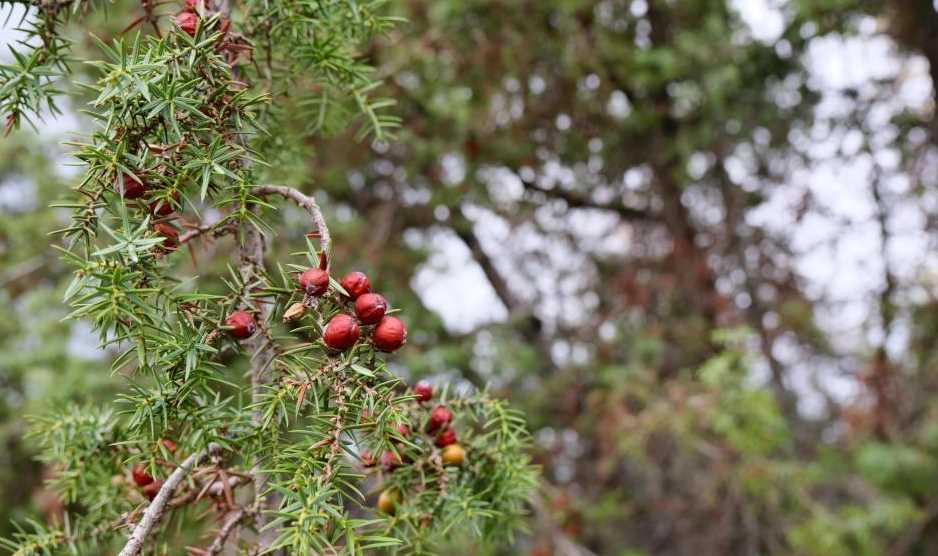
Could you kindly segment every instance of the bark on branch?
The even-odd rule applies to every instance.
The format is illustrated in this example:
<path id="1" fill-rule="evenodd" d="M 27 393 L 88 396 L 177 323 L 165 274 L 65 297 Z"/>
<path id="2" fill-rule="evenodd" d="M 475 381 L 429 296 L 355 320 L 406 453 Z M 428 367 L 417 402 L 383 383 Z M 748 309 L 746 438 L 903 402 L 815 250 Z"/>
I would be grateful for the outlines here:
<path id="1" fill-rule="evenodd" d="M 196 553 L 200 556 L 216 556 L 221 553 L 231 534 L 248 514 L 245 509 L 238 509 L 227 514 L 224 523 L 210 545 L 203 550 L 194 551 L 190 548 L 190 552 Z"/>
<path id="2" fill-rule="evenodd" d="M 576 209 L 590 209 L 613 212 L 617 214 L 625 221 L 656 221 L 658 216 L 642 209 L 630 207 L 618 201 L 606 202 L 596 202 L 586 196 L 560 188 L 555 188 L 550 190 L 539 188 L 528 182 L 523 182 L 525 189 L 530 192 L 539 194 L 549 199 L 556 199 L 564 201 L 569 208 Z"/>
<path id="3" fill-rule="evenodd" d="M 275 354 L 271 346 L 266 320 L 267 311 L 265 304 L 259 304 L 258 332 L 247 344 L 252 353 L 251 358 L 251 382 L 252 402 L 256 407 L 252 419 L 254 426 L 260 427 L 263 420 L 261 404 L 263 392 L 269 379 L 266 371 Z M 263 235 L 254 225 L 248 224 L 245 231 L 245 239 L 240 251 L 240 271 L 245 287 L 250 289 L 257 280 L 263 278 L 265 269 L 264 260 L 265 244 Z M 269 519 L 269 514 L 276 502 L 268 491 L 268 475 L 261 470 L 262 466 L 260 461 L 254 461 L 252 472 L 254 480 L 255 509 L 257 513 L 257 526 L 262 532 L 259 539 L 259 546 L 265 550 L 276 537 L 276 530 L 264 529 Z"/>
<path id="4" fill-rule="evenodd" d="M 118 556 L 136 556 L 140 553 L 148 536 L 161 518 L 171 498 L 174 491 L 183 480 L 188 472 L 204 458 L 206 452 L 201 452 L 190 456 L 181 463 L 170 475 L 146 510 L 136 526 L 126 544 Z"/>
<path id="5" fill-rule="evenodd" d="M 314 197 L 304 194 L 296 189 L 290 187 L 277 185 L 257 185 L 251 190 L 255 195 L 262 196 L 277 195 L 292 201 L 307 212 L 312 219 L 320 240 L 322 251 L 326 253 L 328 257 L 331 252 L 331 236 L 321 209 L 316 201 Z"/>
<path id="6" fill-rule="evenodd" d="M 533 310 L 515 295 L 506 279 L 497 268 L 493 259 L 485 250 L 473 229 L 473 223 L 460 208 L 455 214 L 453 220 L 453 230 L 469 249 L 472 257 L 481 268 L 484 274 L 493 288 L 497 296 L 505 306 L 511 319 L 516 319 L 524 324 L 520 329 L 526 340 L 534 345 L 540 351 L 545 367 L 545 371 L 551 371 L 555 369 L 555 364 L 551 355 L 549 342 L 541 332 L 542 323 Z"/>
<path id="7" fill-rule="evenodd" d="M 253 421 L 255 426 L 261 426 L 263 416 L 260 404 L 265 386 L 269 381 L 268 369 L 276 355 L 266 322 L 266 310 L 262 305 L 259 310 L 261 314 L 258 320 L 259 331 L 249 344 L 252 351 L 251 366 L 252 398 L 259 408 L 254 412 Z M 259 552 L 264 553 L 279 536 L 276 528 L 268 526 L 271 512 L 280 504 L 278 494 L 269 492 L 269 477 L 261 469 L 261 461 L 255 461 L 253 471 L 255 498 L 256 524 L 260 533 L 258 544 Z M 322 252 L 326 254 L 327 266 L 331 249 L 331 235 L 321 210 L 315 199 L 291 187 L 276 185 L 257 185 L 252 188 L 252 193 L 260 197 L 276 195 L 294 202 L 309 214 L 318 233 Z M 245 239 L 240 251 L 241 263 L 241 273 L 244 284 L 249 287 L 265 274 L 264 254 L 266 247 L 262 232 L 249 223 L 245 232 Z"/>

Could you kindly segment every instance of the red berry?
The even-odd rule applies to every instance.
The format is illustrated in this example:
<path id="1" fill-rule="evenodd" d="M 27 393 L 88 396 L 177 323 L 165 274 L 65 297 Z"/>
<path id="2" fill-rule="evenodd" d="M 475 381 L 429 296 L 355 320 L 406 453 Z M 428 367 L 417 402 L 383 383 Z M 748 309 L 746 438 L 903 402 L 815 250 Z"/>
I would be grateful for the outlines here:
<path id="1" fill-rule="evenodd" d="M 355 344 L 359 338 L 359 326 L 355 319 L 348 315 L 344 314 L 337 314 L 329 322 L 326 327 L 323 334 L 323 341 L 330 348 L 338 350 L 344 350 L 349 348 Z"/>
<path id="2" fill-rule="evenodd" d="M 154 478 L 146 472 L 145 466 L 138 464 L 132 468 L 132 479 L 137 486 L 142 487 L 149 485 L 154 481 Z"/>
<path id="3" fill-rule="evenodd" d="M 199 2 L 199 0 L 184 0 L 184 10 L 187 11 L 195 12 Z"/>
<path id="4" fill-rule="evenodd" d="M 402 424 L 398 425 L 396 430 L 400 436 L 405 438 L 409 436 L 410 435 L 410 431 L 409 427 L 405 424 Z"/>
<path id="5" fill-rule="evenodd" d="M 172 193 L 172 202 L 165 198 L 158 199 L 151 202 L 149 206 L 150 211 L 157 216 L 162 217 L 168 216 L 174 212 L 176 207 L 179 205 L 180 197 L 178 190 Z"/>
<path id="6" fill-rule="evenodd" d="M 381 457 L 380 462 L 383 467 L 388 470 L 392 470 L 400 466 L 402 462 L 400 455 L 391 450 L 388 450 L 383 453 Z"/>
<path id="7" fill-rule="evenodd" d="M 169 439 L 162 439 L 161 442 L 164 447 L 171 453 L 175 453 L 177 446 L 175 442 Z"/>
<path id="8" fill-rule="evenodd" d="M 156 496 L 164 484 L 162 480 L 155 480 L 142 488 L 143 493 L 148 499 L 152 501 Z"/>
<path id="9" fill-rule="evenodd" d="M 440 448 L 443 448 L 457 442 L 457 437 L 454 429 L 448 427 L 439 433 L 435 441 L 435 445 Z"/>
<path id="10" fill-rule="evenodd" d="M 124 199 L 136 199 L 141 197 L 146 193 L 147 187 L 146 183 L 142 181 L 138 181 L 134 177 L 124 174 L 121 181 L 122 185 Z M 119 194 L 121 188 L 117 188 Z"/>
<path id="11" fill-rule="evenodd" d="M 352 299 L 356 299 L 365 294 L 370 292 L 370 281 L 364 273 L 356 271 L 346 275 L 341 279 L 340 283 Z"/>
<path id="12" fill-rule="evenodd" d="M 367 468 L 369 467 L 373 467 L 376 463 L 374 458 L 371 453 L 367 450 L 362 450 L 359 454 L 359 458 L 363 466 Z"/>
<path id="13" fill-rule="evenodd" d="M 373 339 L 375 345 L 379 350 L 387 352 L 393 352 L 402 346 L 406 341 L 407 332 L 403 322 L 398 318 L 391 316 L 384 316 L 374 330 Z"/>
<path id="14" fill-rule="evenodd" d="M 355 310 L 356 314 L 363 324 L 370 325 L 378 323 L 384 316 L 388 306 L 386 299 L 381 294 L 371 293 L 360 295 L 355 303 Z"/>
<path id="15" fill-rule="evenodd" d="M 320 296 L 327 292 L 329 285 L 329 275 L 327 271 L 317 268 L 309 268 L 300 275 L 298 280 L 302 290 L 309 295 Z"/>
<path id="16" fill-rule="evenodd" d="M 184 11 L 175 16 L 175 23 L 181 30 L 190 35 L 195 35 L 198 24 L 199 18 L 197 14 L 190 11 Z"/>
<path id="17" fill-rule="evenodd" d="M 415 385 L 413 389 L 416 395 L 419 402 L 425 402 L 431 400 L 433 395 L 433 389 L 429 382 L 424 380 L 419 382 Z"/>
<path id="18" fill-rule="evenodd" d="M 236 339 L 246 339 L 250 337 L 255 333 L 257 328 L 255 318 L 248 312 L 243 310 L 239 310 L 234 312 L 226 319 L 225 324 L 230 327 L 229 333 Z"/>
<path id="19" fill-rule="evenodd" d="M 433 433 L 447 425 L 452 421 L 453 416 L 452 412 L 440 404 L 431 411 L 427 426 L 427 432 Z"/>
<path id="20" fill-rule="evenodd" d="M 166 239 L 158 246 L 163 250 L 169 252 L 174 251 L 179 245 L 178 236 L 179 238 L 179 232 L 174 227 L 166 223 L 160 222 L 153 225 L 153 229 L 160 235 L 161 235 Z"/>

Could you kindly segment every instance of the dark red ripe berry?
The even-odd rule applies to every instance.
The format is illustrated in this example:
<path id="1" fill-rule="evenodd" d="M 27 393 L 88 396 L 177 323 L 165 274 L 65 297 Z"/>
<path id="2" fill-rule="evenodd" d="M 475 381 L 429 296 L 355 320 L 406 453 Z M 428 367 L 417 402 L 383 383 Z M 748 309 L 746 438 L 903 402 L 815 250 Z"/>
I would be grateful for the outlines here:
<path id="1" fill-rule="evenodd" d="M 189 11 L 185 11 L 178 14 L 175 18 L 175 23 L 181 30 L 190 35 L 195 35 L 198 24 L 199 17 L 196 13 Z"/>
<path id="2" fill-rule="evenodd" d="M 174 212 L 179 203 L 180 195 L 178 191 L 174 191 L 172 195 L 173 200 L 172 202 L 165 198 L 158 199 L 151 202 L 149 206 L 151 212 L 157 216 L 162 217 L 168 216 Z"/>
<path id="3" fill-rule="evenodd" d="M 414 393 L 416 394 L 418 402 L 425 402 L 431 400 L 433 395 L 433 389 L 429 382 L 425 381 L 419 381 L 414 387 Z"/>
<path id="4" fill-rule="evenodd" d="M 381 457 L 380 462 L 383 467 L 388 470 L 392 470 L 400 466 L 402 463 L 401 457 L 396 453 L 390 450 L 383 452 Z"/>
<path id="5" fill-rule="evenodd" d="M 144 466 L 139 463 L 132 468 L 132 479 L 137 486 L 142 487 L 149 485 L 154 481 L 153 477 L 147 473 Z"/>
<path id="6" fill-rule="evenodd" d="M 235 338 L 240 339 L 246 339 L 252 336 L 256 331 L 257 326 L 254 317 L 248 312 L 243 310 L 239 310 L 234 312 L 226 319 L 225 324 L 230 327 L 229 333 Z"/>
<path id="7" fill-rule="evenodd" d="M 146 193 L 147 187 L 145 183 L 125 174 L 122 178 L 123 197 L 126 199 L 136 199 L 141 197 Z"/>
<path id="8" fill-rule="evenodd" d="M 178 239 L 179 235 L 178 231 L 172 226 L 169 224 L 160 222 L 153 225 L 153 228 L 157 233 L 165 238 L 163 242 L 159 246 L 166 251 L 174 251 L 179 245 Z"/>
<path id="9" fill-rule="evenodd" d="M 387 309 L 387 301 L 382 295 L 374 293 L 369 293 L 359 296 L 355 303 L 355 310 L 356 314 L 363 324 L 370 325 L 378 323 L 384 316 Z"/>
<path id="10" fill-rule="evenodd" d="M 457 437 L 454 429 L 450 428 L 447 428 L 440 432 L 435 441 L 435 445 L 440 448 L 443 448 L 457 442 Z"/>
<path id="11" fill-rule="evenodd" d="M 406 329 L 403 322 L 398 318 L 391 316 L 384 316 L 374 330 L 373 339 L 375 345 L 380 351 L 390 352 L 394 351 L 401 347 L 406 341 Z"/>
<path id="12" fill-rule="evenodd" d="M 346 291 L 352 299 L 357 299 L 361 296 L 370 292 L 370 281 L 364 273 L 356 271 L 346 275 L 341 279 L 340 284 Z"/>
<path id="13" fill-rule="evenodd" d="M 324 330 L 323 337 L 324 343 L 330 348 L 338 350 L 344 350 L 353 346 L 359 338 L 360 333 L 358 324 L 355 319 L 348 315 L 344 314 L 338 314 L 331 319 Z"/>
<path id="14" fill-rule="evenodd" d="M 445 407 L 441 405 L 434 408 L 431 412 L 427 426 L 427 430 L 429 433 L 433 433 L 448 425 L 452 420 L 453 416 L 452 412 Z"/>
<path id="15" fill-rule="evenodd" d="M 329 286 L 329 274 L 324 270 L 317 268 L 309 268 L 300 275 L 298 280 L 302 290 L 309 295 L 318 296 L 325 294 Z"/>
<path id="16" fill-rule="evenodd" d="M 163 485 L 163 480 L 155 480 L 142 488 L 143 493 L 148 499 L 152 501 L 156 496 L 159 492 Z"/>

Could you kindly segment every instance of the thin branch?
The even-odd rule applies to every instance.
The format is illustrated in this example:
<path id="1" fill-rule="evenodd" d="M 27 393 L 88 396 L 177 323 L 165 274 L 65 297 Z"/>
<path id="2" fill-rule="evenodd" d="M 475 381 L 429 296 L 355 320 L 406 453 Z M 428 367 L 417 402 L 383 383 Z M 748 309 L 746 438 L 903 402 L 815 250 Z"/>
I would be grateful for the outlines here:
<path id="1" fill-rule="evenodd" d="M 0 276 L 0 288 L 6 288 L 11 284 L 26 278 L 45 267 L 49 262 L 45 257 L 39 256 L 19 263 Z"/>
<path id="2" fill-rule="evenodd" d="M 630 221 L 655 221 L 656 215 L 652 214 L 645 210 L 627 206 L 623 203 L 614 201 L 608 202 L 597 202 L 584 195 L 580 195 L 572 191 L 556 188 L 549 190 L 540 188 L 528 182 L 523 182 L 524 188 L 531 192 L 543 195 L 550 199 L 556 199 L 564 201 L 569 208 L 578 209 L 591 209 L 614 212 L 619 215 L 622 219 Z"/>
<path id="3" fill-rule="evenodd" d="M 200 556 L 216 556 L 221 553 L 231 534 L 248 513 L 245 509 L 242 508 L 228 513 L 227 518 L 211 544 L 203 550 L 189 548 L 190 553 L 197 554 Z"/>
<path id="4" fill-rule="evenodd" d="M 236 232 L 236 227 L 231 223 L 227 223 L 221 226 L 213 225 L 206 225 L 194 226 L 179 236 L 178 241 L 179 244 L 184 244 L 203 235 L 209 235 L 213 238 L 217 238 Z"/>
<path id="5" fill-rule="evenodd" d="M 507 281 L 497 268 L 494 261 L 484 249 L 473 229 L 474 224 L 460 208 L 453 217 L 454 231 L 470 251 L 472 257 L 480 267 L 493 288 L 497 296 L 510 314 L 515 315 L 530 312 L 522 301 L 515 295 Z"/>
<path id="6" fill-rule="evenodd" d="M 233 489 L 253 481 L 253 476 L 240 474 L 229 476 L 224 480 L 220 479 L 214 479 L 210 482 L 203 484 L 201 489 L 197 488 L 191 490 L 182 495 L 178 496 L 170 502 L 169 506 L 174 508 L 188 504 L 195 500 L 199 500 L 206 495 L 216 497 L 224 495 L 226 491 Z"/>
<path id="7" fill-rule="evenodd" d="M 204 458 L 206 452 L 202 452 L 191 455 L 179 465 L 167 479 L 153 500 L 149 505 L 133 531 L 127 543 L 121 551 L 118 556 L 136 556 L 140 553 L 149 534 L 159 521 L 172 497 L 173 492 L 182 481 L 187 473 Z"/>
<path id="8" fill-rule="evenodd" d="M 306 195 L 296 189 L 287 186 L 273 185 L 257 185 L 252 188 L 252 193 L 259 196 L 278 195 L 292 201 L 305 210 L 311 217 L 318 233 L 323 252 L 329 257 L 331 250 L 331 236 L 324 216 L 317 202 L 312 196 Z"/>
<path id="9" fill-rule="evenodd" d="M 248 345 L 252 351 L 251 362 L 251 382 L 252 402 L 256 408 L 252 417 L 252 423 L 259 428 L 263 425 L 263 410 L 260 403 L 269 377 L 266 372 L 269 362 L 275 355 L 271 348 L 270 333 L 266 323 L 267 311 L 265 304 L 259 304 L 258 332 L 250 341 Z M 265 243 L 263 233 L 253 225 L 248 223 L 245 230 L 245 239 L 240 251 L 240 271 L 244 284 L 248 287 L 258 279 L 263 277 L 265 268 L 264 261 Z M 255 507 L 257 514 L 257 525 L 260 533 L 259 546 L 264 550 L 276 539 L 276 529 L 263 529 L 268 522 L 270 509 L 275 503 L 274 497 L 268 493 L 268 475 L 262 471 L 260 459 L 256 459 L 253 464 Z"/>
<path id="10" fill-rule="evenodd" d="M 326 464 L 322 474 L 319 475 L 318 482 L 322 485 L 326 481 L 332 479 L 334 472 L 333 464 L 338 460 L 342 446 L 341 441 L 344 430 L 343 423 L 343 416 L 347 409 L 347 400 L 348 388 L 336 381 L 331 384 L 331 389 L 334 393 L 335 397 L 335 415 L 332 425 L 331 438 L 329 438 L 331 444 L 330 451 L 326 458 Z"/>
<path id="11" fill-rule="evenodd" d="M 510 318 L 524 323 L 520 329 L 525 338 L 536 346 L 540 351 L 547 370 L 553 370 L 556 366 L 552 357 L 549 343 L 542 333 L 542 322 L 528 305 L 513 292 L 507 280 L 498 269 L 492 257 L 486 252 L 474 230 L 474 224 L 461 209 L 457 209 L 453 218 L 453 230 L 466 245 L 472 257 L 481 268 L 496 294 L 508 311 Z"/>

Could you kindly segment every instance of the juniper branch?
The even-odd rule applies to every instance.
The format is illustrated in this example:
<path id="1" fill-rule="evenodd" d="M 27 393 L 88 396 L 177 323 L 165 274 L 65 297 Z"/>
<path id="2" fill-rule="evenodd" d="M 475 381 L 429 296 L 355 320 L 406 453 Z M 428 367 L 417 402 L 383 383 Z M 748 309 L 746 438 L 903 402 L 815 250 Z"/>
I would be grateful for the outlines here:
<path id="1" fill-rule="evenodd" d="M 190 456 L 179 465 L 168 478 L 146 510 L 133 531 L 128 541 L 118 556 L 136 556 L 140 553 L 148 536 L 161 518 L 168 504 L 175 489 L 182 481 L 187 473 L 205 457 L 205 451 Z"/>
<path id="2" fill-rule="evenodd" d="M 204 556 L 214 556 L 220 554 L 232 533 L 240 523 L 248 514 L 246 510 L 242 508 L 229 513 L 223 525 L 209 546 L 205 550 L 200 552 Z"/>
<path id="3" fill-rule="evenodd" d="M 287 186 L 273 185 L 257 185 L 251 191 L 258 196 L 278 195 L 292 201 L 305 210 L 311 217 L 315 226 L 316 230 L 319 235 L 322 251 L 328 255 L 331 250 L 331 236 L 324 216 L 317 202 L 313 196 L 307 195 L 293 188 Z"/>
<path id="4" fill-rule="evenodd" d="M 269 331 L 266 324 L 266 309 L 261 303 L 261 318 L 257 319 L 259 328 L 258 334 L 251 340 L 250 345 L 253 352 L 251 358 L 251 384 L 252 402 L 255 406 L 251 422 L 257 427 L 263 426 L 263 410 L 261 403 L 265 386 L 269 380 L 265 371 L 274 355 L 269 340 Z M 245 240 L 240 250 L 242 279 L 249 288 L 253 282 L 264 275 L 264 257 L 265 247 L 263 234 L 255 226 L 248 224 L 245 233 Z M 261 531 L 259 543 L 262 553 L 276 538 L 276 530 L 263 529 L 268 522 L 267 512 L 271 509 L 273 501 L 268 492 L 268 475 L 261 470 L 260 461 L 255 461 L 252 472 L 254 476 L 255 506 L 257 513 L 257 526 Z"/>

